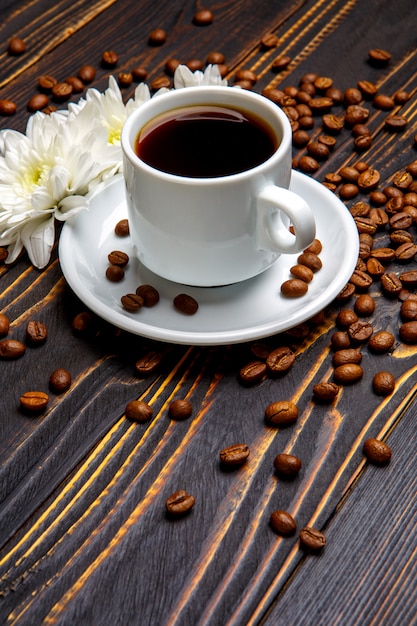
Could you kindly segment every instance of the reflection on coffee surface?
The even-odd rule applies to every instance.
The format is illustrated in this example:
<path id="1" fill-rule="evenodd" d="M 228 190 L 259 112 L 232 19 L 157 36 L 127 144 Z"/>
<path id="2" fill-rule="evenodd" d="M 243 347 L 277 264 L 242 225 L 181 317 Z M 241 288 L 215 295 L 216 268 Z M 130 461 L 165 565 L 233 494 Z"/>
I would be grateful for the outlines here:
<path id="1" fill-rule="evenodd" d="M 277 149 L 279 141 L 271 127 L 261 119 L 246 111 L 229 108 L 225 106 L 200 105 L 177 108 L 158 116 L 146 124 L 138 134 L 135 145 L 135 152 L 145 163 L 161 171 L 181 176 L 199 178 L 224 177 L 251 169 L 269 159 Z"/>

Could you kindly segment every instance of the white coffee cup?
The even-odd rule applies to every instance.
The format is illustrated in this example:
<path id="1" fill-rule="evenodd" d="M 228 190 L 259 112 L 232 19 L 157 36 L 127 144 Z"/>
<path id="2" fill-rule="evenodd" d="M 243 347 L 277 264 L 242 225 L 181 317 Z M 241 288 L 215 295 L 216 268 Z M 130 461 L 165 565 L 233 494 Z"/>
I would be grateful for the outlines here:
<path id="1" fill-rule="evenodd" d="M 127 119 L 123 128 L 121 140 L 129 224 L 131 236 L 138 258 L 149 270 L 169 280 L 187 285 L 211 287 L 230 284 L 251 278 L 270 267 L 281 254 L 300 252 L 311 243 L 315 236 L 315 221 L 312 211 L 304 199 L 290 190 L 292 159 L 291 128 L 286 116 L 278 106 L 261 95 L 235 87 L 215 86 L 197 86 L 169 91 L 151 99 L 133 112 Z M 248 112 L 263 120 L 276 136 L 278 146 L 274 153 L 261 164 L 239 173 L 218 177 L 198 178 L 167 173 L 145 163 L 135 152 L 135 144 L 139 131 L 151 120 L 174 109 L 201 104 L 206 105 L 217 105 Z M 288 229 L 291 222 L 293 233 Z"/>

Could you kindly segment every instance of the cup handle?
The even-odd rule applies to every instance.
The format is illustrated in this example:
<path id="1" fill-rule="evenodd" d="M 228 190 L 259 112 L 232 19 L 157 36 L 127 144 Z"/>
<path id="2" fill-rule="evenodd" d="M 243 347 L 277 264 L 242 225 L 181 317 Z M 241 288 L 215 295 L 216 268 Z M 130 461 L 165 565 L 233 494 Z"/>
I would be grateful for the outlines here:
<path id="1" fill-rule="evenodd" d="M 257 216 L 256 230 L 258 249 L 290 254 L 300 252 L 311 244 L 315 237 L 316 229 L 315 220 L 311 208 L 300 196 L 289 190 L 272 185 L 266 187 L 258 194 L 256 202 Z M 293 227 L 295 235 L 289 231 L 289 220 Z"/>

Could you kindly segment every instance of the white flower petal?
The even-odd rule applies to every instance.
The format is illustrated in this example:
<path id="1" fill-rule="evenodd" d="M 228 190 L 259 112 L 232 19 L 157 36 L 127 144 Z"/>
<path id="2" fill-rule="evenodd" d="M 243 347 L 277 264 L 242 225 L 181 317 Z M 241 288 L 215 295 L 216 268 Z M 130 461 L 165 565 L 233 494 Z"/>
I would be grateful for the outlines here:
<path id="1" fill-rule="evenodd" d="M 55 234 L 54 220 L 50 217 L 46 219 L 42 218 L 32 221 L 23 228 L 21 235 L 22 242 L 26 250 L 31 261 L 35 267 L 41 269 L 45 267 L 49 261 L 54 242 Z"/>

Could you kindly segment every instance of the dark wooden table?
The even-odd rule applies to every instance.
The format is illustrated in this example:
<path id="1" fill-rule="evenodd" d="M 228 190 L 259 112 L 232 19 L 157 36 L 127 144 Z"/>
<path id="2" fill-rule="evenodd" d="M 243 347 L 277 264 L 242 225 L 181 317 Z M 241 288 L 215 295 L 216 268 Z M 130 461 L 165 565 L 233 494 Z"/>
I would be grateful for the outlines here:
<path id="1" fill-rule="evenodd" d="M 318 322 L 261 341 L 268 351 L 286 344 L 297 356 L 288 374 L 246 388 L 237 380 L 240 368 L 255 358 L 253 343 L 203 347 L 165 344 L 117 330 L 96 317 L 83 335 L 73 330 L 74 317 L 87 309 L 65 282 L 55 245 L 50 263 L 41 271 L 34 268 L 25 254 L 11 265 L 1 263 L 1 312 L 10 319 L 9 337 L 25 342 L 26 324 L 33 319 L 48 326 L 47 343 L 36 348 L 29 346 L 21 359 L 1 361 L 0 574 L 0 620 L 2 624 L 137 625 L 349 624 L 403 626 L 416 623 L 416 435 L 417 346 L 399 340 L 401 299 L 385 297 L 377 277 L 367 291 L 376 301 L 375 312 L 366 319 L 375 330 L 392 331 L 396 342 L 388 354 L 376 355 L 362 345 L 364 377 L 355 385 L 343 386 L 334 402 L 322 405 L 313 400 L 312 387 L 333 377 L 331 342 L 338 311 L 354 306 L 358 291 L 347 302 L 331 302 Z M 98 0 L 10 2 L 1 1 L 0 98 L 16 102 L 17 114 L 0 118 L 1 127 L 25 131 L 28 118 L 27 103 L 36 92 L 39 75 L 54 75 L 60 82 L 88 63 L 96 68 L 96 77 L 90 87 L 105 90 L 109 76 L 144 66 L 149 86 L 162 77 L 167 59 L 204 60 L 215 50 L 225 54 L 230 84 L 239 69 L 253 70 L 258 78 L 253 91 L 298 86 L 303 75 L 312 72 L 331 79 L 342 92 L 362 81 L 372 82 L 384 96 L 405 90 L 410 97 L 393 110 L 409 119 L 405 130 L 396 134 L 385 129 L 388 114 L 365 99 L 373 141 L 367 152 L 355 152 L 351 129 L 344 127 L 330 156 L 312 176 L 322 183 L 328 174 L 362 159 L 380 172 L 379 191 L 392 184 L 393 175 L 416 159 L 417 101 L 416 0 L 267 0 L 212 3 Z M 319 555 L 301 550 L 298 535 L 279 537 L 269 526 L 270 513 L 280 508 L 294 515 L 299 529 L 310 525 L 325 532 L 327 545 Z M 264 422 L 265 407 L 275 400 L 292 400 L 300 408 L 297 424 L 276 429 Z M 192 513 L 178 520 L 166 519 L 165 498 L 182 488 L 196 497 Z M 246 443 L 252 452 L 246 465 L 227 472 L 219 465 L 219 450 L 237 442 Z M 391 463 L 382 468 L 366 462 L 362 445 L 369 436 L 387 441 L 392 451 Z M 300 456 L 303 468 L 296 479 L 280 480 L 274 471 L 273 460 L 280 451 Z M 19 397 L 31 389 L 49 394 L 48 408 L 36 416 L 21 412 Z M 144 425 L 125 418 L 126 403 L 139 398 L 152 405 L 154 417 Z M 60 396 L 49 391 L 48 382 L 52 370 L 63 366 L 73 375 L 71 388 Z M 152 350 L 164 355 L 159 369 L 147 376 L 137 376 L 134 363 Z M 380 370 L 394 374 L 395 392 L 385 397 L 373 393 L 372 378 Z M 190 399 L 193 417 L 179 422 L 168 417 L 168 407 L 175 398 Z M 376 48 L 391 52 L 391 62 L 380 68 L 369 62 L 368 51 Z M 204 27 L 193 24 L 194 13 L 201 8 L 212 9 L 214 22 Z M 25 54 L 9 56 L 6 45 L 14 35 L 26 41 Z M 117 52 L 119 61 L 116 69 L 103 69 L 100 56 L 108 48 Z M 154 28 L 165 28 L 168 38 L 162 46 L 149 46 L 148 35 Z M 415 258 L 405 264 L 392 261 L 384 270 L 397 274 L 417 268 Z M 390 246 L 389 226 L 382 226 L 374 235 L 374 247 Z M 277 46 L 266 50 L 259 45 L 263 34 L 277 34 Z M 285 70 L 275 73 L 270 66 L 284 54 L 292 60 Z M 321 114 L 315 116 L 311 139 L 323 133 Z M 346 202 L 347 210 L 359 201 L 370 203 L 369 194 L 361 193 Z M 294 148 L 295 165 L 306 150 Z M 331 108 L 338 116 L 346 111 L 341 104 Z M 122 90 L 126 99 L 133 94 L 134 86 Z M 415 222 L 407 231 L 416 239 Z"/>

